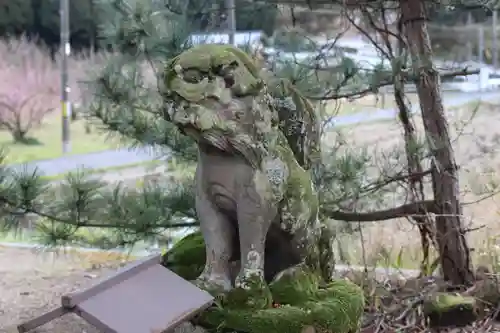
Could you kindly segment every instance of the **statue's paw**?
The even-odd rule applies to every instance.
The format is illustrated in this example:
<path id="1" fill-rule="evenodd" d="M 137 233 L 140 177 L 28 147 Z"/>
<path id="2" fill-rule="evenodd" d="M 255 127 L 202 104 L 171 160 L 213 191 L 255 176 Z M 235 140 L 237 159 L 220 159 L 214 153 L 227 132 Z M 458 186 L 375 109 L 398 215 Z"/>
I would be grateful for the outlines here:
<path id="1" fill-rule="evenodd" d="M 226 293 L 232 289 L 231 281 L 228 279 L 212 276 L 201 276 L 192 282 L 196 285 L 196 286 L 210 293 L 211 295 L 216 296 Z"/>
<path id="2" fill-rule="evenodd" d="M 264 277 L 264 273 L 263 269 L 261 270 L 251 270 L 242 268 L 235 280 L 235 285 L 237 288 L 250 289 L 255 289 L 262 286 L 267 286 Z"/>
<path id="3" fill-rule="evenodd" d="M 225 300 L 225 305 L 230 308 L 243 309 L 265 309 L 271 307 L 272 303 L 272 296 L 269 288 L 263 277 L 263 274 L 258 274 L 252 275 L 240 273 L 235 282 L 236 288 L 227 294 Z"/>

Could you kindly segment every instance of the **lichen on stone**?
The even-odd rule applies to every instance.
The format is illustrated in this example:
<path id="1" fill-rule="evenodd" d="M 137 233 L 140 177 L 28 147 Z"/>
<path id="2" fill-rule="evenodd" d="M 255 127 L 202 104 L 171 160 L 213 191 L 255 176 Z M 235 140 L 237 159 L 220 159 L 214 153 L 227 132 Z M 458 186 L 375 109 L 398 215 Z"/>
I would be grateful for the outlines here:
<path id="1" fill-rule="evenodd" d="M 450 309 L 455 307 L 460 306 L 471 308 L 475 306 L 475 299 L 472 297 L 468 297 L 457 294 L 445 293 L 439 293 L 437 294 L 431 295 L 429 299 L 425 304 L 424 310 L 427 312 L 444 312 Z"/>
<path id="2" fill-rule="evenodd" d="M 252 58 L 240 49 L 230 45 L 199 45 L 182 53 L 168 63 L 164 71 L 164 89 L 162 93 L 172 122 L 187 132 L 197 140 L 202 139 L 220 150 L 231 153 L 241 153 L 254 168 L 259 168 L 262 160 L 267 154 L 269 146 L 273 142 L 274 128 L 278 118 L 277 112 L 270 106 L 269 95 L 266 91 L 266 87 Z"/>

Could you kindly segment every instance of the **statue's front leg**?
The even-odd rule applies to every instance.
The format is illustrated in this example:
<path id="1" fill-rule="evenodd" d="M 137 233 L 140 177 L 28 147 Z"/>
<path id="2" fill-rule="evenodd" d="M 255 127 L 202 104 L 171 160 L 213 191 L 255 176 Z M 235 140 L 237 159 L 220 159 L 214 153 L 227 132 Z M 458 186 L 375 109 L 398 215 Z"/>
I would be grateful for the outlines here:
<path id="1" fill-rule="evenodd" d="M 233 227 L 227 217 L 217 209 L 209 199 L 204 191 L 198 191 L 196 198 L 196 209 L 200 224 L 200 228 L 204 238 L 206 249 L 206 260 L 205 267 L 197 282 L 208 289 L 226 291 L 232 289 L 231 276 L 230 259 L 232 254 L 233 246 Z"/>
<path id="2" fill-rule="evenodd" d="M 236 280 L 236 286 L 244 287 L 246 283 L 249 279 L 259 282 L 264 282 L 264 267 L 265 247 L 266 237 L 271 224 L 277 213 L 277 208 L 272 204 L 268 198 L 263 198 L 252 183 L 248 185 L 243 193 L 238 200 L 237 218 L 238 222 L 241 259 L 241 268 Z M 253 280 L 257 278 L 259 281 Z"/>

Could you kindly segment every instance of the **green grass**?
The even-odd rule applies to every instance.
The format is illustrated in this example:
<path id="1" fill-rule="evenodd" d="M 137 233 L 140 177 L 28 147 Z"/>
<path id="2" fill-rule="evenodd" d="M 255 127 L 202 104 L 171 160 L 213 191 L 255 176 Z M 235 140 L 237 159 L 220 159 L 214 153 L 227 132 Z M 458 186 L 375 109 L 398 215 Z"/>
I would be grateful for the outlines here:
<path id="1" fill-rule="evenodd" d="M 21 163 L 38 160 L 57 158 L 62 156 L 62 122 L 59 112 L 53 112 L 45 118 L 43 124 L 39 127 L 34 129 L 28 133 L 29 142 L 25 144 L 17 143 L 13 143 L 12 137 L 8 131 L 0 131 L 0 146 L 4 146 L 7 151 L 6 163 Z M 120 148 L 121 146 L 118 140 L 109 140 L 104 134 L 100 133 L 94 128 L 90 134 L 85 133 L 85 120 L 79 120 L 71 123 L 70 133 L 71 147 L 70 155 L 83 154 L 107 150 Z"/>

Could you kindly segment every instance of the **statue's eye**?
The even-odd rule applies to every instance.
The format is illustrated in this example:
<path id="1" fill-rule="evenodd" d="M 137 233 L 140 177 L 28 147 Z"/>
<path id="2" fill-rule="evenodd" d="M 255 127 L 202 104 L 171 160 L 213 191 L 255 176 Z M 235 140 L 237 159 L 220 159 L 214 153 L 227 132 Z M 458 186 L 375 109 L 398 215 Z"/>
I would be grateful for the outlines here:
<path id="1" fill-rule="evenodd" d="M 184 72 L 183 75 L 184 80 L 190 83 L 195 83 L 193 84 L 199 83 L 201 82 L 204 76 L 199 71 L 195 70 L 188 70 Z"/>

